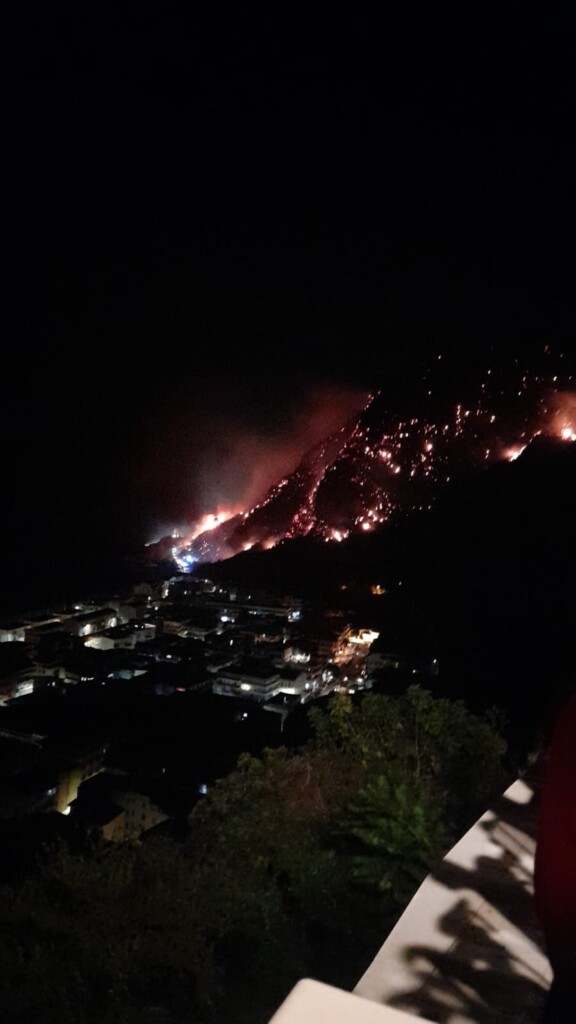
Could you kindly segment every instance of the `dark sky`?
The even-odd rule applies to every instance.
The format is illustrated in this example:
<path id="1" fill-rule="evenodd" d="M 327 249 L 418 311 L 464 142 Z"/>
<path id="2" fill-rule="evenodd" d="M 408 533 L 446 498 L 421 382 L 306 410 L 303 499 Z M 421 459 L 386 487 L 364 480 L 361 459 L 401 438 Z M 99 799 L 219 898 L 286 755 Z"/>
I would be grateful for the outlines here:
<path id="1" fill-rule="evenodd" d="M 424 362 L 441 351 L 463 369 L 548 344 L 570 349 L 574 335 L 574 15 L 570 4 L 529 10 L 522 4 L 395 5 L 398 9 L 347 4 L 203 5 L 184 3 L 44 3 L 34 0 L 5 11 L 2 35 L 2 236 L 4 249 L 2 379 L 4 534 L 58 547 L 55 534 L 69 535 L 71 548 L 90 533 L 139 540 L 165 517 L 179 519 L 194 501 L 194 477 L 221 422 L 220 453 L 237 423 L 243 436 L 303 440 L 302 418 L 313 417 L 327 385 L 349 390 L 343 409 L 381 382 L 405 388 Z"/>

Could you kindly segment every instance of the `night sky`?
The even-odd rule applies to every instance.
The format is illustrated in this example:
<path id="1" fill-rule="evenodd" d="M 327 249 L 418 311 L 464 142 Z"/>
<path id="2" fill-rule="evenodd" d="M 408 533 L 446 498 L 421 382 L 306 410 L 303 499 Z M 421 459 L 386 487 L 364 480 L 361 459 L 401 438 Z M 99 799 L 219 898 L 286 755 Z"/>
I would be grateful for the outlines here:
<path id="1" fill-rule="evenodd" d="M 361 5 L 209 5 L 208 12 L 188 3 L 41 3 L 36 0 L 5 12 L 2 36 L 2 235 L 4 252 L 1 426 L 2 448 L 2 591 L 55 572 L 63 589 L 69 573 L 144 543 L 165 525 L 195 517 L 222 490 L 240 488 L 246 462 L 273 448 L 283 469 L 330 423 L 349 414 L 372 388 L 383 387 L 410 400 L 411 382 L 439 352 L 463 376 L 514 354 L 527 361 L 546 344 L 570 352 L 574 347 L 574 16 L 569 5 L 531 11 L 519 3 L 406 6 L 376 14 Z"/>

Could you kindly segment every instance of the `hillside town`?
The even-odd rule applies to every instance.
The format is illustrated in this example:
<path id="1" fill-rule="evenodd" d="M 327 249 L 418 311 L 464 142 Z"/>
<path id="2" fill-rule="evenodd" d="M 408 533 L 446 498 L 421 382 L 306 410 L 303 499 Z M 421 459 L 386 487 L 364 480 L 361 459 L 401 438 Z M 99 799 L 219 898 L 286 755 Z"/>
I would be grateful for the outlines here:
<path id="1" fill-rule="evenodd" d="M 409 669 L 403 655 L 383 650 L 378 631 L 341 612 L 315 609 L 301 598 L 182 574 L 158 582 L 137 584 L 127 593 L 91 603 L 86 601 L 0 623 L 0 817 L 17 831 L 25 821 L 43 835 L 49 817 L 88 835 L 116 842 L 138 839 L 153 829 L 169 828 L 185 817 L 215 780 L 232 770 L 240 753 L 300 740 L 306 719 L 305 706 L 340 690 L 351 695 L 379 686 L 383 674 Z M 4 828 L 4 846 L 11 847 L 13 829 Z"/>

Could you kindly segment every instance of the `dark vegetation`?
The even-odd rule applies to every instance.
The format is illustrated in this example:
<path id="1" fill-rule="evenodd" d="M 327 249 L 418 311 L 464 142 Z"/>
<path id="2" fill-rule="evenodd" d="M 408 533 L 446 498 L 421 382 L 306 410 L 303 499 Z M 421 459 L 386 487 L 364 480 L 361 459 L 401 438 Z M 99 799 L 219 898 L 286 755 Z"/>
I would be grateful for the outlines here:
<path id="1" fill-rule="evenodd" d="M 134 1022 L 234 1021 L 243 1024 L 267 1021 L 295 982 L 304 974 L 352 989 L 429 868 L 514 776 L 517 767 L 510 762 L 495 714 L 473 715 L 462 702 L 437 697 L 418 687 L 410 687 L 402 696 L 366 695 L 354 705 L 348 696 L 336 695 L 327 708 L 309 710 L 313 739 L 297 749 L 265 749 L 261 756 L 242 755 L 235 770 L 217 783 L 191 813 L 184 836 L 157 835 L 123 846 L 103 843 L 72 853 L 64 842 L 50 845 L 35 870 L 0 890 L 0 1006 L 3 1018 L 17 1024 L 32 1021 L 42 1024 L 127 1024 Z"/>

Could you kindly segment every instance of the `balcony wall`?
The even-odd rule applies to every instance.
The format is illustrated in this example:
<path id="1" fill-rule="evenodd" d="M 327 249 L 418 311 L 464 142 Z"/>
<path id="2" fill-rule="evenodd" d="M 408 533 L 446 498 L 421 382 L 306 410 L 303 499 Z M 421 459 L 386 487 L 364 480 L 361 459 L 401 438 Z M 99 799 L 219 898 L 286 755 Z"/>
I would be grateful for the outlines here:
<path id="1" fill-rule="evenodd" d="M 438 1024 L 538 1024 L 551 975 L 533 905 L 533 875 L 537 802 L 541 769 L 538 764 L 516 781 L 458 842 L 422 884 L 351 994 L 309 979 L 299 983 L 274 1015 L 273 1024 L 341 1024 L 407 1024 L 411 1021 L 434 1021 Z"/>

